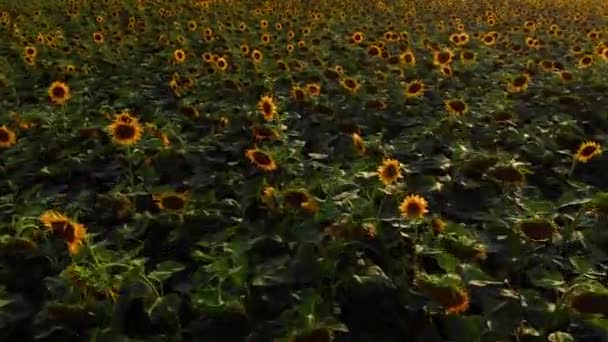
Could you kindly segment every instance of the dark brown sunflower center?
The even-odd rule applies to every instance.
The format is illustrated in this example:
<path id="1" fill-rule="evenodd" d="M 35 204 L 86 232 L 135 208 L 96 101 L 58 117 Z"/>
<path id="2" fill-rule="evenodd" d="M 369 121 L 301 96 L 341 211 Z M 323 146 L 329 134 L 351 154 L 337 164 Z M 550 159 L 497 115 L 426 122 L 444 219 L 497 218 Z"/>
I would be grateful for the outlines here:
<path id="1" fill-rule="evenodd" d="M 450 54 L 446 52 L 443 52 L 438 54 L 438 61 L 440 64 L 444 64 L 450 61 L 451 57 L 451 55 Z"/>
<path id="2" fill-rule="evenodd" d="M 517 77 L 513 82 L 513 86 L 517 87 L 521 87 L 527 84 L 527 78 L 523 76 L 519 76 L 521 77 Z"/>
<path id="3" fill-rule="evenodd" d="M 60 86 L 56 86 L 52 89 L 52 93 L 54 97 L 58 98 L 62 98 L 65 96 L 66 92 L 64 88 Z"/>
<path id="4" fill-rule="evenodd" d="M 0 129 L 0 142 L 6 142 L 10 141 L 10 136 L 8 132 L 4 129 Z"/>
<path id="5" fill-rule="evenodd" d="M 268 102 L 264 102 L 262 105 L 262 107 L 264 114 L 268 115 L 272 113 L 272 107 L 270 103 Z"/>
<path id="6" fill-rule="evenodd" d="M 58 235 L 64 239 L 65 241 L 70 242 L 74 241 L 75 237 L 75 231 L 74 227 L 71 223 L 64 221 L 60 221 L 56 222 L 53 222 L 51 225 L 54 233 Z"/>
<path id="7" fill-rule="evenodd" d="M 473 59 L 474 55 L 472 52 L 468 52 L 468 51 L 464 53 L 463 54 L 464 59 Z"/>
<path id="8" fill-rule="evenodd" d="M 583 148 L 580 153 L 582 155 L 580 156 L 586 157 L 591 156 L 597 149 L 597 147 L 595 146 L 587 146 Z"/>
<path id="9" fill-rule="evenodd" d="M 384 176 L 387 178 L 393 178 L 397 175 L 398 171 L 395 165 L 389 165 L 384 168 Z"/>
<path id="10" fill-rule="evenodd" d="M 583 313 L 600 314 L 608 315 L 608 295 L 599 293 L 585 292 L 574 297 L 571 303 L 572 307 L 578 311 Z"/>
<path id="11" fill-rule="evenodd" d="M 309 200 L 309 198 L 307 194 L 303 192 L 299 191 L 291 191 L 285 194 L 285 202 L 292 207 L 297 207 L 295 208 L 301 207 L 302 203 L 303 203 Z"/>
<path id="12" fill-rule="evenodd" d="M 523 182 L 524 178 L 524 174 L 516 168 L 508 166 L 503 166 L 501 167 L 497 167 L 492 171 L 492 175 L 497 179 L 506 182 L 516 183 Z"/>
<path id="13" fill-rule="evenodd" d="M 408 63 L 411 63 L 413 60 L 413 56 L 409 54 L 406 54 L 404 57 L 404 61 Z"/>
<path id="14" fill-rule="evenodd" d="M 453 101 L 449 103 L 450 108 L 455 111 L 458 112 L 462 112 L 466 109 L 466 105 L 461 101 Z"/>
<path id="15" fill-rule="evenodd" d="M 443 306 L 445 308 L 451 308 L 459 306 L 463 304 L 466 300 L 465 295 L 461 292 L 446 286 L 440 287 L 434 287 L 429 291 L 433 299 Z"/>
<path id="16" fill-rule="evenodd" d="M 582 59 L 582 63 L 585 64 L 590 64 L 591 62 L 591 58 L 587 57 L 586 57 Z"/>
<path id="17" fill-rule="evenodd" d="M 127 124 L 120 124 L 116 126 L 115 131 L 115 135 L 117 139 L 124 140 L 130 139 L 134 137 L 136 133 L 135 127 L 132 126 Z"/>
<path id="18" fill-rule="evenodd" d="M 257 151 L 253 153 L 253 158 L 257 164 L 265 166 L 269 165 L 273 162 L 272 161 L 269 156 L 264 153 L 264 152 Z"/>
<path id="19" fill-rule="evenodd" d="M 173 195 L 168 196 L 164 197 L 161 200 L 162 207 L 169 210 L 179 210 L 183 209 L 185 205 L 185 201 L 182 197 Z"/>
<path id="20" fill-rule="evenodd" d="M 351 79 L 347 79 L 345 82 L 346 86 L 349 88 L 354 89 L 356 86 L 357 85 L 355 81 Z"/>
<path id="21" fill-rule="evenodd" d="M 422 88 L 422 85 L 419 83 L 415 83 L 411 85 L 410 86 L 408 90 L 409 93 L 415 93 L 419 92 Z"/>
<path id="22" fill-rule="evenodd" d="M 406 212 L 408 216 L 414 216 L 418 215 L 422 212 L 422 208 L 419 203 L 415 202 L 408 202 L 406 206 Z"/>

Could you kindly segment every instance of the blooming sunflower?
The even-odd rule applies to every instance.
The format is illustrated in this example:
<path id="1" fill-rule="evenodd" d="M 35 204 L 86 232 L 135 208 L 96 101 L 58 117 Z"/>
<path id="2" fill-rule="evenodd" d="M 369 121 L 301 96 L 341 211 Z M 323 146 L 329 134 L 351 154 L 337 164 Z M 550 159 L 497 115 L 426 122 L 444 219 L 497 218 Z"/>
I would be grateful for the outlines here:
<path id="1" fill-rule="evenodd" d="M 114 142 L 121 145 L 131 145 L 137 143 L 141 139 L 143 130 L 138 120 L 125 113 L 123 113 L 116 116 L 115 120 L 108 126 L 108 130 Z"/>
<path id="2" fill-rule="evenodd" d="M 0 127 L 0 148 L 7 148 L 12 146 L 16 143 L 17 137 L 16 138 L 16 133 L 4 125 Z"/>
<path id="3" fill-rule="evenodd" d="M 527 74 L 522 74 L 522 75 L 515 78 L 509 83 L 508 87 L 508 91 L 511 92 L 520 92 L 526 90 L 529 84 L 530 80 L 530 76 Z"/>
<path id="4" fill-rule="evenodd" d="M 574 77 L 573 76 L 571 72 L 564 70 L 560 70 L 562 71 L 558 71 L 557 74 L 559 78 L 562 83 L 567 83 L 573 80 Z"/>
<path id="5" fill-rule="evenodd" d="M 60 81 L 54 81 L 48 89 L 48 94 L 52 102 L 56 104 L 61 105 L 68 101 L 71 97 L 70 92 L 70 88 L 64 83 Z"/>
<path id="6" fill-rule="evenodd" d="M 300 102 L 304 100 L 306 96 L 306 92 L 305 89 L 298 85 L 294 85 L 291 90 L 291 96 L 295 101 Z"/>
<path id="7" fill-rule="evenodd" d="M 602 151 L 599 143 L 591 141 L 584 141 L 579 147 L 577 151 L 574 156 L 574 157 L 577 162 L 586 163 L 595 156 L 601 154 Z"/>
<path id="8" fill-rule="evenodd" d="M 403 64 L 412 66 L 416 64 L 416 59 L 414 53 L 411 51 L 410 50 L 403 52 L 400 56 L 400 60 Z"/>
<path id="9" fill-rule="evenodd" d="M 467 311 L 469 307 L 469 303 L 470 301 L 468 293 L 465 288 L 457 288 L 449 286 L 442 286 L 440 287 L 435 287 L 431 290 L 429 292 L 432 298 L 437 302 L 445 309 L 447 314 L 456 315 Z"/>
<path id="10" fill-rule="evenodd" d="M 364 34 L 360 32 L 355 32 L 351 37 L 352 41 L 357 44 L 361 43 L 364 39 Z"/>
<path id="11" fill-rule="evenodd" d="M 425 91 L 425 87 L 424 83 L 420 80 L 415 80 L 410 82 L 406 85 L 404 93 L 406 97 L 419 97 L 423 95 Z"/>
<path id="12" fill-rule="evenodd" d="M 445 107 L 449 114 L 454 116 L 463 115 L 468 112 L 468 105 L 464 102 L 462 100 L 456 99 L 445 100 Z"/>
<path id="13" fill-rule="evenodd" d="M 65 240 L 68 246 L 68 249 L 71 254 L 77 253 L 86 236 L 86 230 L 85 226 L 72 220 L 63 214 L 53 210 L 46 210 L 39 218 L 40 222 L 48 229 Z"/>
<path id="14" fill-rule="evenodd" d="M 592 65 L 593 61 L 593 56 L 591 55 L 585 55 L 581 57 L 578 62 L 578 66 L 580 69 L 584 69 L 588 68 Z"/>
<path id="15" fill-rule="evenodd" d="M 258 101 L 257 106 L 257 107 L 263 116 L 266 121 L 270 121 L 274 119 L 277 115 L 277 107 L 272 96 L 266 95 L 265 95 Z"/>
<path id="16" fill-rule="evenodd" d="M 227 69 L 228 65 L 228 63 L 225 58 L 221 57 L 215 61 L 215 63 L 216 67 L 220 70 L 223 71 Z"/>
<path id="17" fill-rule="evenodd" d="M 154 195 L 153 196 L 153 202 L 157 205 L 159 209 L 170 212 L 178 212 L 182 210 L 186 207 L 188 199 L 188 195 L 186 193 L 170 192 L 166 192 Z"/>
<path id="18" fill-rule="evenodd" d="M 173 59 L 175 63 L 179 64 L 183 63 L 186 59 L 186 53 L 184 50 L 180 49 L 176 49 L 173 53 Z"/>
<path id="19" fill-rule="evenodd" d="M 99 31 L 93 33 L 93 41 L 98 44 L 100 44 L 104 42 L 104 36 L 103 32 Z"/>
<path id="20" fill-rule="evenodd" d="M 451 63 L 452 60 L 454 55 L 452 51 L 449 49 L 443 49 L 445 50 L 441 51 L 434 52 L 433 57 L 433 61 L 434 65 L 438 65 L 437 66 Z"/>
<path id="21" fill-rule="evenodd" d="M 529 239 L 535 241 L 543 241 L 550 240 L 557 231 L 556 225 L 551 221 L 547 219 L 541 218 L 533 218 L 529 219 L 521 220 L 518 224 L 518 229 Z"/>
<path id="22" fill-rule="evenodd" d="M 399 161 L 395 159 L 384 159 L 382 164 L 377 169 L 377 173 L 379 178 L 385 186 L 387 186 L 395 182 L 399 179 L 403 177 L 401 173 L 401 166 Z"/>
<path id="23" fill-rule="evenodd" d="M 306 92 L 309 96 L 313 96 L 314 97 L 319 96 L 321 92 L 321 88 L 319 84 L 316 83 L 306 84 Z"/>
<path id="24" fill-rule="evenodd" d="M 357 92 L 360 88 L 361 87 L 360 83 L 356 80 L 352 78 L 345 78 L 340 80 L 340 84 L 345 88 L 352 93 L 353 93 Z"/>
<path id="25" fill-rule="evenodd" d="M 428 211 L 428 202 L 422 196 L 416 195 L 409 195 L 401 203 L 399 208 L 402 215 L 407 218 L 422 218 Z"/>
<path id="26" fill-rule="evenodd" d="M 468 50 L 463 50 L 460 54 L 460 59 L 463 64 L 470 64 L 474 62 L 475 62 L 476 56 L 477 55 L 473 52 Z"/>
<path id="27" fill-rule="evenodd" d="M 278 169 L 277 165 L 271 156 L 265 152 L 260 150 L 256 148 L 246 150 L 245 156 L 254 164 L 259 168 L 265 171 L 272 171 Z"/>

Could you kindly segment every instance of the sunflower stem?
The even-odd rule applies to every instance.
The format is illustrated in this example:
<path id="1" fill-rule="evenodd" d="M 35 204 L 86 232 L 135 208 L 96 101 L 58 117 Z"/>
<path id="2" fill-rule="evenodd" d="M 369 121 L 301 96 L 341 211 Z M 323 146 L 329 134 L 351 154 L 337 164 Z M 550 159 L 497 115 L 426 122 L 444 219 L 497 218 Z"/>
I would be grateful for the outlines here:
<path id="1" fill-rule="evenodd" d="M 572 161 L 571 166 L 567 175 L 567 178 L 570 178 L 577 164 L 577 162 L 576 158 L 573 158 Z"/>

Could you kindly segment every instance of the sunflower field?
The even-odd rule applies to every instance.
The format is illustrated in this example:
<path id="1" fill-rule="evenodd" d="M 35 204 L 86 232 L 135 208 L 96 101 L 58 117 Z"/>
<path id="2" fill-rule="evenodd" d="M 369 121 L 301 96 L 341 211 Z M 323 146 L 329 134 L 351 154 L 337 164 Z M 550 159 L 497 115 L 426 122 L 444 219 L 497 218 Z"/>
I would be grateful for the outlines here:
<path id="1" fill-rule="evenodd" d="M 99 0 L 0 0 L 0 341 L 202 341 L 206 342 L 445 341 L 608 341 L 608 176 L 608 155 L 602 151 L 608 143 L 608 2 L 599 0 Z"/>

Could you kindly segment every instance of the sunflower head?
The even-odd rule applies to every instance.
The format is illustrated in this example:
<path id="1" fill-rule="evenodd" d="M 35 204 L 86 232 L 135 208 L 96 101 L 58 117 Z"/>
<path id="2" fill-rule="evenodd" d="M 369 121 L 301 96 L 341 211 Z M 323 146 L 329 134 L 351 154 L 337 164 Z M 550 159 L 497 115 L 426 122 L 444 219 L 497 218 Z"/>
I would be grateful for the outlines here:
<path id="1" fill-rule="evenodd" d="M 406 65 L 415 65 L 416 63 L 416 59 L 414 53 L 411 51 L 410 50 L 403 52 L 400 56 L 400 62 Z"/>
<path id="2" fill-rule="evenodd" d="M 265 95 L 258 101 L 257 106 L 258 110 L 260 111 L 263 117 L 267 121 L 271 121 L 277 117 L 277 107 L 272 96 Z"/>
<path id="3" fill-rule="evenodd" d="M 183 210 L 186 206 L 188 201 L 188 196 L 186 193 L 170 192 L 167 192 L 159 194 L 153 196 L 153 199 L 159 209 L 170 212 L 179 212 Z"/>
<path id="4" fill-rule="evenodd" d="M 378 166 L 377 173 L 379 178 L 384 185 L 390 185 L 398 180 L 403 177 L 401 173 L 401 165 L 399 161 L 395 159 L 384 159 L 382 165 Z"/>
<path id="5" fill-rule="evenodd" d="M 518 226 L 520 231 L 523 233 L 525 237 L 533 241 L 546 241 L 551 239 L 554 235 L 557 230 L 556 225 L 551 221 L 547 219 L 541 218 L 534 218 L 530 219 L 526 219 L 519 222 Z"/>
<path id="6" fill-rule="evenodd" d="M 434 301 L 440 305 L 444 309 L 447 314 L 457 315 L 465 312 L 469 309 L 470 299 L 468 292 L 465 287 L 462 286 L 461 282 L 449 274 L 441 277 L 433 276 L 421 276 L 414 281 L 421 289 L 425 293 Z"/>
<path id="7" fill-rule="evenodd" d="M 424 83 L 420 80 L 416 80 L 409 82 L 406 86 L 404 92 L 405 96 L 408 97 L 412 98 L 419 97 L 423 95 L 425 91 L 425 87 Z"/>
<path id="8" fill-rule="evenodd" d="M 304 100 L 306 97 L 306 90 L 300 86 L 296 85 L 294 85 L 291 90 L 291 95 L 294 100 L 298 102 L 304 101 Z"/>
<path id="9" fill-rule="evenodd" d="M 454 116 L 458 116 L 466 114 L 468 111 L 468 106 L 466 103 L 459 99 L 450 99 L 445 101 L 445 107 L 449 114 Z"/>
<path id="10" fill-rule="evenodd" d="M 68 101 L 71 97 L 70 92 L 70 88 L 64 83 L 60 81 L 56 81 L 51 84 L 48 90 L 48 94 L 52 102 L 56 104 L 61 105 Z"/>
<path id="11" fill-rule="evenodd" d="M 134 117 L 127 113 L 123 112 L 123 113 L 117 115 L 112 123 L 107 127 L 108 131 L 111 136 L 112 140 L 116 143 L 120 145 L 132 145 L 136 143 L 141 139 L 143 130 L 137 118 Z"/>
<path id="12" fill-rule="evenodd" d="M 256 148 L 246 150 L 245 156 L 254 164 L 260 169 L 267 172 L 276 170 L 278 167 L 274 160 L 273 160 L 272 156 L 267 153 Z"/>
<path id="13" fill-rule="evenodd" d="M 358 81 L 352 78 L 348 77 L 347 77 L 340 80 L 340 84 L 346 89 L 350 92 L 353 93 L 357 92 L 360 89 L 361 85 Z"/>
<path id="14" fill-rule="evenodd" d="M 359 155 L 363 155 L 367 152 L 366 151 L 365 143 L 363 139 L 358 133 L 354 132 L 352 133 L 351 134 L 351 139 L 355 150 Z"/>
<path id="15" fill-rule="evenodd" d="M 409 195 L 401 203 L 399 208 L 402 216 L 412 219 L 422 218 L 428 211 L 428 202 L 422 196 L 416 195 Z"/>
<path id="16" fill-rule="evenodd" d="M 184 50 L 180 49 L 176 49 L 173 53 L 173 59 L 175 63 L 179 64 L 183 63 L 186 59 L 186 53 Z"/>
<path id="17" fill-rule="evenodd" d="M 530 80 L 530 76 L 525 73 L 521 75 L 512 79 L 510 83 L 509 84 L 509 89 L 507 89 L 511 92 L 520 92 L 524 90 L 528 87 Z"/>
<path id="18" fill-rule="evenodd" d="M 602 153 L 601 146 L 599 143 L 592 141 L 584 141 L 579 147 L 577 151 L 574 156 L 574 157 L 577 162 L 586 163 L 595 156 Z"/>
<path id="19" fill-rule="evenodd" d="M 272 128 L 259 125 L 255 125 L 252 129 L 254 138 L 256 140 L 274 140 L 278 138 L 278 133 L 274 130 Z"/>
<path id="20" fill-rule="evenodd" d="M 17 138 L 16 133 L 4 125 L 0 127 L 0 148 L 7 148 L 13 146 L 16 142 Z"/>

